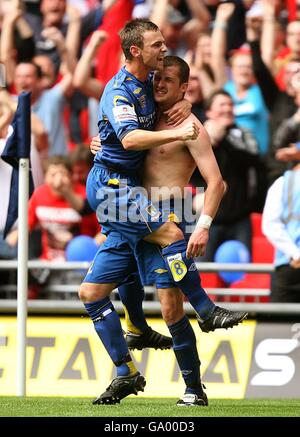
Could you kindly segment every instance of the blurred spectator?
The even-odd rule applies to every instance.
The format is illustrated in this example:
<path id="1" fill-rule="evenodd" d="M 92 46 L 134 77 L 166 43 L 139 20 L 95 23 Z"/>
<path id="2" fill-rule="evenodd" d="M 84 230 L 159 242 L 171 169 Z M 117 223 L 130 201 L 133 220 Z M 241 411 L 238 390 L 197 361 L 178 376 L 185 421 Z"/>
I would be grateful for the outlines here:
<path id="1" fill-rule="evenodd" d="M 26 11 L 24 17 L 34 31 L 35 49 L 36 55 L 43 54 L 49 56 L 52 60 L 54 64 L 56 72 L 58 72 L 60 63 L 60 54 L 54 42 L 45 35 L 44 30 L 51 27 L 55 27 L 60 30 L 63 35 L 66 36 L 68 27 L 68 21 L 63 20 L 67 11 L 67 0 L 41 0 L 40 5 L 40 9 L 41 15 L 37 15 Z M 95 30 L 101 24 L 103 16 L 103 9 L 99 7 L 93 10 L 86 15 L 80 18 L 81 24 L 80 29 L 79 40 L 81 45 L 91 32 Z"/>
<path id="2" fill-rule="evenodd" d="M 40 85 L 42 90 L 50 89 L 54 86 L 56 77 L 55 72 L 54 65 L 50 58 L 44 55 L 37 55 L 32 59 L 33 63 L 37 65 L 40 69 L 42 74 L 41 73 L 41 78 Z"/>
<path id="3" fill-rule="evenodd" d="M 17 248 L 15 244 L 10 244 L 3 239 L 3 233 L 5 226 L 6 220 L 9 201 L 10 189 L 10 182 L 12 171 L 12 167 L 5 162 L 0 158 L 0 195 L 1 199 L 0 222 L 0 259 L 15 259 L 17 255 Z M 9 105 L 5 103 L 0 103 L 0 156 L 4 150 L 5 144 L 5 139 L 8 132 L 8 127 L 11 121 L 13 116 L 13 112 Z"/>
<path id="4" fill-rule="evenodd" d="M 17 246 L 15 241 L 5 240 L 3 238 L 3 232 L 5 227 L 10 193 L 10 182 L 12 171 L 12 167 L 5 162 L 0 157 L 0 196 L 1 200 L 0 219 L 0 260 L 9 260 L 16 259 L 17 255 Z M 8 127 L 13 116 L 13 112 L 9 105 L 2 102 L 0 104 L 0 155 L 2 154 L 5 144 L 5 140 L 7 133 Z M 14 277 L 13 278 L 10 271 L 0 270 L 0 283 L 5 284 L 16 281 Z"/>
<path id="5" fill-rule="evenodd" d="M 93 33 L 80 59 L 79 60 L 74 73 L 73 85 L 77 88 L 84 94 L 89 97 L 92 97 L 99 100 L 102 94 L 104 88 L 104 84 L 97 79 L 92 76 L 92 64 L 98 49 L 102 46 L 107 37 L 107 33 L 102 30 L 98 30 Z"/>
<path id="6" fill-rule="evenodd" d="M 103 18 L 103 22 L 100 29 L 107 33 L 108 37 L 99 50 L 97 54 L 95 69 L 95 77 L 102 83 L 106 84 L 119 69 L 121 61 L 121 52 L 122 52 L 120 43 L 119 32 L 124 26 L 126 22 L 132 18 L 132 12 L 134 4 L 134 0 L 118 0 L 112 3 L 111 9 L 108 9 Z"/>
<path id="7" fill-rule="evenodd" d="M 50 155 L 58 154 L 63 155 L 67 153 L 67 147 L 66 134 L 63 123 L 61 121 L 65 103 L 65 97 L 70 97 L 72 90 L 72 74 L 73 62 L 68 53 L 64 36 L 56 27 L 49 27 L 43 31 L 49 41 L 52 41 L 61 57 L 61 70 L 63 74 L 62 78 L 59 83 L 53 86 L 55 79 L 55 69 L 50 57 L 38 56 L 37 61 L 41 68 L 29 60 L 19 64 L 10 71 L 14 71 L 14 85 L 15 89 L 18 94 L 23 91 L 30 91 L 32 94 L 31 98 L 32 104 L 32 111 L 37 114 L 43 123 L 48 134 L 50 147 L 49 152 Z M 12 65 L 13 61 L 10 63 L 10 55 L 13 42 L 11 38 L 10 42 L 7 41 L 5 46 L 6 60 L 5 66 Z"/>
<path id="8" fill-rule="evenodd" d="M 49 35 L 50 29 L 56 28 L 66 39 L 66 50 L 64 53 L 69 59 L 73 67 L 68 70 L 72 72 L 75 67 L 76 60 L 80 54 L 82 46 L 87 37 L 102 23 L 104 13 L 107 7 L 111 7 L 115 0 L 103 1 L 103 6 L 99 3 L 85 15 L 81 16 L 79 12 L 67 4 L 67 0 L 41 0 L 40 5 L 40 15 L 34 14 L 26 11 L 24 17 L 34 32 L 35 50 L 35 55 L 46 55 L 51 59 L 54 65 L 56 75 L 58 74 L 60 66 L 62 54 L 59 50 L 55 40 Z M 71 140 L 75 142 L 79 142 L 83 139 L 83 134 L 80 122 L 80 114 L 87 104 L 86 99 L 77 92 L 71 99 L 69 124 Z M 62 150 L 55 149 L 54 154 L 59 154 L 64 153 Z M 22 51 L 22 45 L 19 50 Z"/>
<path id="9" fill-rule="evenodd" d="M 23 9 L 15 2 L 18 0 L 14 0 L 15 5 L 3 21 L 1 43 L 1 58 L 6 67 L 6 80 L 8 85 L 11 85 L 13 81 L 15 66 L 22 61 L 31 61 L 34 57 L 35 50 L 20 58 L 18 55 L 19 50 L 14 39 L 14 28 L 20 21 L 24 23 L 22 28 L 24 28 L 23 33 L 27 32 L 32 35 L 33 31 L 23 17 Z M 68 71 L 72 72 L 75 68 L 77 56 L 76 43 L 80 29 L 80 25 L 75 24 L 72 22 L 68 27 L 68 31 L 66 37 L 54 26 L 45 28 L 42 32 L 43 37 L 47 38 L 48 41 L 52 43 L 60 57 L 61 71 L 63 75 Z M 46 54 L 36 56 L 37 59 L 48 58 L 48 63 L 47 72 L 50 64 L 52 67 L 51 75 L 53 75 L 52 84 L 57 80 L 57 72 L 52 59 Z M 41 64 L 45 66 L 45 61 Z"/>
<path id="10" fill-rule="evenodd" d="M 24 3 L 27 11 L 33 14 L 40 15 L 40 6 L 41 0 L 24 0 Z"/>
<path id="11" fill-rule="evenodd" d="M 97 231 L 93 226 L 87 225 L 76 210 L 73 205 L 81 205 L 85 198 L 85 187 L 80 184 L 73 184 L 72 179 L 72 171 L 70 163 L 66 157 L 58 156 L 53 156 L 45 162 L 45 184 L 37 188 L 34 192 L 29 202 L 28 212 L 29 216 L 29 231 L 33 231 L 38 225 L 41 229 L 42 235 L 42 249 L 41 258 L 46 260 L 57 261 L 65 260 L 65 250 L 67 245 L 75 236 L 83 234 L 94 237 Z M 73 282 L 75 281 L 79 282 L 82 278 L 82 272 L 52 272 L 36 269 L 38 270 L 31 271 L 29 293 L 30 299 L 38 298 L 41 285 L 49 284 Z"/>
<path id="12" fill-rule="evenodd" d="M 32 62 L 18 64 L 15 71 L 15 87 L 18 94 L 24 91 L 31 91 L 31 96 L 32 110 L 40 119 L 43 123 L 48 134 L 49 144 L 49 156 L 60 154 L 60 155 L 67 155 L 67 147 L 66 134 L 62 120 L 62 115 L 64 110 L 65 100 L 65 96 L 70 93 L 72 82 L 72 77 L 69 73 L 64 76 L 61 81 L 52 88 L 45 90 L 41 70 L 37 65 Z"/>
<path id="13" fill-rule="evenodd" d="M 286 167 L 274 159 L 274 134 L 278 127 L 284 119 L 291 117 L 297 111 L 297 106 L 295 102 L 295 98 L 297 86 L 297 75 L 300 71 L 300 62 L 296 60 L 290 60 L 285 67 L 284 79 L 286 91 L 281 91 L 276 83 L 271 71 L 266 65 L 262 59 L 259 42 L 259 36 L 254 28 L 248 26 L 247 31 L 247 36 L 251 49 L 252 60 L 255 77 L 260 88 L 267 107 L 271 115 L 270 122 L 270 136 L 271 138 L 267 163 L 269 183 L 273 181 L 282 173 Z"/>
<path id="14" fill-rule="evenodd" d="M 186 53 L 185 60 L 190 66 L 191 72 L 189 84 L 189 88 L 187 92 L 188 98 L 191 102 L 193 104 L 199 103 L 202 97 L 207 98 L 216 88 L 215 79 L 211 63 L 212 54 L 211 49 L 211 36 L 207 33 L 202 33 L 198 38 L 195 50 L 190 50 Z M 196 99 L 197 91 L 198 90 L 198 96 Z"/>
<path id="15" fill-rule="evenodd" d="M 93 165 L 93 156 L 90 150 L 88 145 L 82 144 L 77 144 L 74 148 L 69 155 L 70 162 L 72 169 L 72 180 L 74 184 L 77 183 L 81 184 L 85 186 L 88 174 L 90 170 Z"/>
<path id="16" fill-rule="evenodd" d="M 227 49 L 227 53 L 230 53 L 232 50 L 237 49 L 243 45 L 246 41 L 245 22 L 245 18 L 246 12 L 253 4 L 255 0 L 234 0 L 230 1 L 226 0 L 203 0 L 204 4 L 209 11 L 211 18 L 211 24 L 213 28 L 222 25 L 218 20 L 216 16 L 219 5 L 223 3 L 233 3 L 235 7 L 233 12 L 227 25 L 226 23 L 224 29 L 226 32 L 224 36 L 227 41 L 225 41 Z"/>
<path id="17" fill-rule="evenodd" d="M 5 226 L 9 200 L 10 190 L 10 181 L 13 168 L 0 158 L 0 193 L 1 203 L 0 226 L 0 259 L 15 259 L 17 256 L 17 242 L 15 230 L 10 231 L 5 241 L 3 239 L 3 231 Z M 30 160 L 34 186 L 37 187 L 44 183 L 44 177 L 41 165 L 41 153 L 38 148 L 39 142 L 38 136 L 43 132 L 43 127 L 40 121 L 36 116 L 32 114 L 31 121 L 32 128 L 31 143 L 31 149 Z M 14 113 L 15 107 L 6 97 L 2 91 L 0 96 L 2 101 L 0 105 L 0 156 L 5 146 L 5 140 L 7 133 L 8 127 Z M 40 252 L 40 233 L 35 233 L 29 242 L 29 258 L 35 257 Z M 47 146 L 47 138 L 44 137 L 41 148 Z M 5 99 L 8 103 L 3 103 Z"/>
<path id="18" fill-rule="evenodd" d="M 259 151 L 260 155 L 266 155 L 268 151 L 269 141 L 269 115 L 259 87 L 254 81 L 254 77 L 251 56 L 249 52 L 241 50 L 231 57 L 232 75 L 232 80 L 225 83 L 224 88 L 233 98 L 235 119 L 238 126 L 249 129 L 258 143 Z"/>
<path id="19" fill-rule="evenodd" d="M 294 21 L 292 20 L 300 19 L 300 5 L 299 0 L 286 0 L 286 5 L 287 5 L 289 21 Z"/>
<path id="20" fill-rule="evenodd" d="M 260 0 L 259 3 L 258 13 L 256 15 L 251 14 L 251 8 L 247 17 L 246 21 L 247 31 L 249 27 L 260 39 L 260 46 L 263 60 L 266 65 L 275 75 L 274 62 L 276 58 L 280 59 L 285 57 L 289 50 L 285 45 L 285 41 L 286 37 L 285 30 L 286 25 L 285 20 L 281 18 L 282 4 L 282 0 Z"/>
<path id="21" fill-rule="evenodd" d="M 88 145 L 82 144 L 77 144 L 70 154 L 69 158 L 72 170 L 72 180 L 73 184 L 80 184 L 85 190 L 86 186 L 86 181 L 90 170 L 93 165 L 93 156 L 90 150 Z M 90 207 L 86 198 L 81 203 L 77 201 L 80 200 L 77 197 L 75 202 L 71 200 L 71 204 L 74 209 L 76 209 L 82 217 L 82 232 L 85 233 L 91 232 L 94 236 L 95 235 L 100 232 L 101 228 L 99 224 L 95 213 Z M 102 242 L 102 240 L 97 239 L 97 242 Z"/>
<path id="22" fill-rule="evenodd" d="M 42 166 L 42 162 L 44 158 L 48 156 L 48 151 L 49 147 L 48 140 L 48 136 L 45 128 L 43 123 L 37 115 L 31 112 L 31 151 L 30 155 L 31 167 L 34 185 L 36 188 L 44 182 L 44 174 Z M 3 103 L 9 107 L 11 112 L 14 113 L 17 107 L 17 100 L 12 98 L 5 89 L 0 92 L 0 97 Z"/>
<path id="23" fill-rule="evenodd" d="M 212 80 L 214 80 L 214 76 L 211 65 L 212 52 L 211 49 L 211 35 L 207 32 L 203 32 L 198 36 L 196 45 L 194 50 L 189 50 L 186 54 L 185 59 L 191 67 L 192 64 L 199 70 L 204 70 L 210 78 Z"/>
<path id="24" fill-rule="evenodd" d="M 297 110 L 293 116 L 289 118 L 282 121 L 278 128 L 275 132 L 273 141 L 274 145 L 276 159 L 286 164 L 286 170 L 292 167 L 295 163 L 293 162 L 294 152 L 298 153 L 297 144 L 300 140 L 300 90 L 298 90 L 295 99 L 295 101 L 298 106 Z M 296 155 L 296 161 L 298 161 L 298 157 Z M 299 85 L 300 87 L 300 80 Z"/>
<path id="25" fill-rule="evenodd" d="M 204 125 L 210 136 L 214 152 L 223 178 L 226 184 L 227 190 L 221 202 L 219 209 L 210 229 L 210 236 L 205 255 L 199 258 L 200 261 L 213 261 L 215 252 L 221 243 L 228 240 L 237 240 L 245 244 L 251 254 L 250 192 L 248 171 L 250 167 L 257 165 L 259 158 L 258 153 L 257 144 L 250 132 L 243 128 L 237 126 L 234 121 L 233 106 L 233 102 L 229 94 L 222 90 L 216 90 L 206 102 L 206 110 L 207 120 Z M 193 180 L 193 185 L 199 187 L 203 186 L 203 181 L 199 180 L 197 182 L 194 175 Z"/>
<path id="26" fill-rule="evenodd" d="M 224 86 L 224 88 L 232 97 L 234 105 L 235 120 L 238 126 L 246 128 L 250 130 L 258 143 L 260 155 L 264 155 L 268 152 L 269 140 L 268 112 L 261 91 L 258 85 L 254 83 L 254 76 L 251 55 L 248 49 L 242 48 L 233 53 L 230 59 L 232 79 L 228 81 L 225 54 L 225 28 L 234 9 L 234 3 L 225 3 L 218 7 L 215 26 L 212 35 L 212 64 L 215 77 L 219 86 Z"/>
<path id="27" fill-rule="evenodd" d="M 98 103 L 103 91 L 105 84 L 93 76 L 93 62 L 99 49 L 104 44 L 107 39 L 107 32 L 101 30 L 97 30 L 92 35 L 80 59 L 79 60 L 74 73 L 73 85 L 83 94 L 88 97 L 88 107 L 89 127 L 88 136 L 98 135 L 98 130 L 97 126 L 98 122 Z"/>
<path id="28" fill-rule="evenodd" d="M 198 36 L 201 33 L 207 31 L 210 19 L 210 15 L 209 12 L 203 3 L 196 0 L 179 1 L 174 0 L 169 2 L 168 1 L 156 2 L 150 18 L 153 21 L 161 28 L 168 50 L 168 54 L 184 57 L 187 50 L 194 50 L 197 44 Z"/>
<path id="29" fill-rule="evenodd" d="M 1 6 L 2 8 L 3 18 L 1 26 L 0 53 L 0 60 L 5 64 L 6 70 L 6 82 L 8 86 L 11 85 L 14 74 L 14 70 L 16 63 L 29 60 L 34 56 L 35 50 L 33 35 L 33 30 L 24 18 L 23 14 L 22 1 L 20 0 L 10 0 L 8 3 L 6 0 L 2 0 L 0 7 L 0 18 L 1 16 Z"/>
<path id="30" fill-rule="evenodd" d="M 288 63 L 292 60 L 298 60 L 300 63 L 300 21 L 292 21 L 287 25 L 286 32 L 286 50 L 281 53 L 275 58 L 274 63 L 274 70 L 278 84 L 281 90 L 285 90 L 286 83 L 284 79 L 285 69 Z"/>
<path id="31" fill-rule="evenodd" d="M 263 232 L 270 241 L 275 246 L 275 271 L 272 279 L 271 288 L 271 302 L 296 302 L 300 303 L 300 246 L 299 242 L 300 232 L 300 223 L 299 219 L 300 209 L 300 165 L 298 162 L 292 170 L 287 171 L 272 184 L 268 191 L 266 202 L 263 213 L 262 226 Z"/>
<path id="32" fill-rule="evenodd" d="M 46 161 L 45 166 L 45 184 L 35 190 L 29 202 L 29 230 L 32 230 L 39 224 L 42 230 L 42 253 L 41 258 L 49 260 L 65 260 L 64 251 L 67 243 L 76 235 L 83 233 L 87 235 L 94 236 L 94 229 L 86 229 L 82 233 L 82 220 L 80 215 L 71 207 L 71 203 L 74 203 L 74 198 L 85 199 L 85 188 L 81 184 L 72 184 L 72 175 L 70 161 L 66 158 L 58 156 L 53 156 Z"/>
<path id="33" fill-rule="evenodd" d="M 186 92 L 185 97 L 192 105 L 192 113 L 203 123 L 206 118 L 204 106 L 204 101 L 203 94 L 202 85 L 199 72 L 193 65 L 190 69 L 190 73 L 187 91 Z"/>
<path id="34" fill-rule="evenodd" d="M 187 50 L 187 46 L 185 42 L 183 31 L 183 27 L 187 19 L 181 14 L 181 12 L 169 4 L 167 10 L 166 18 L 164 23 L 162 27 L 161 27 L 163 35 L 165 39 L 165 43 L 168 49 L 166 55 L 175 55 L 183 58 L 185 55 Z"/>

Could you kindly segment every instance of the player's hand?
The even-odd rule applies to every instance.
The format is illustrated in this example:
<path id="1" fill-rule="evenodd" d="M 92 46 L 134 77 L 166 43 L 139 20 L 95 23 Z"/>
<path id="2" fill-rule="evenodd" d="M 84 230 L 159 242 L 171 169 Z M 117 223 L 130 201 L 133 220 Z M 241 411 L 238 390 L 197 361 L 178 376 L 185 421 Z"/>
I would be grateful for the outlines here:
<path id="1" fill-rule="evenodd" d="M 100 246 L 101 245 L 105 242 L 107 238 L 106 235 L 105 235 L 100 232 L 94 237 L 94 242 L 95 240 L 96 244 Z"/>
<path id="2" fill-rule="evenodd" d="M 182 100 L 176 103 L 168 110 L 164 112 L 167 118 L 167 124 L 169 125 L 173 125 L 174 127 L 178 126 L 191 115 L 191 108 L 192 106 L 190 102 L 185 99 Z"/>
<path id="3" fill-rule="evenodd" d="M 192 234 L 189 240 L 186 253 L 188 259 L 204 255 L 208 241 L 209 237 L 209 230 L 202 228 L 198 227 Z"/>
<path id="4" fill-rule="evenodd" d="M 197 139 L 198 136 L 200 131 L 200 127 L 194 122 L 189 122 L 191 123 L 188 123 L 184 126 L 182 128 L 178 129 L 179 137 L 178 139 L 182 141 L 194 140 Z"/>
<path id="5" fill-rule="evenodd" d="M 100 152 L 101 148 L 101 142 L 99 136 L 94 136 L 96 137 L 92 137 L 90 144 L 90 150 L 92 154 L 96 155 L 99 150 Z"/>

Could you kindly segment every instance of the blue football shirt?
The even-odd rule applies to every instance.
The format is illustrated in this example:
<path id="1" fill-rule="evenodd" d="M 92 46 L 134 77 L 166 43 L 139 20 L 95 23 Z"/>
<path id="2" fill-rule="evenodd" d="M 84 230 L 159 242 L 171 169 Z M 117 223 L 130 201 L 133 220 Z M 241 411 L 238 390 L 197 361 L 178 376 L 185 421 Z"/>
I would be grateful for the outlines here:
<path id="1" fill-rule="evenodd" d="M 101 140 L 102 150 L 98 152 L 95 158 L 95 162 L 102 163 L 120 168 L 126 170 L 135 171 L 139 169 L 143 163 L 146 151 L 130 151 L 123 148 L 121 141 L 130 131 L 138 129 L 153 130 L 155 122 L 156 110 L 153 94 L 152 73 L 144 83 L 140 81 L 123 67 L 107 84 L 100 101 L 99 110 L 99 120 L 98 124 L 100 140 Z"/>

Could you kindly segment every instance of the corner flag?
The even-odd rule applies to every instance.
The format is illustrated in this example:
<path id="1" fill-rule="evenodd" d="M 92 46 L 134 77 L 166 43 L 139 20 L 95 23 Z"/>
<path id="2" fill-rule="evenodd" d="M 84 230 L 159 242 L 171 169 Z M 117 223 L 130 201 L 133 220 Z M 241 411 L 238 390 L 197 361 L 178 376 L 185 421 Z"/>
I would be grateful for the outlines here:
<path id="1" fill-rule="evenodd" d="M 16 112 L 9 128 L 5 147 L 1 156 L 2 159 L 13 167 L 11 182 L 10 196 L 6 223 L 4 231 L 4 239 L 14 223 L 18 217 L 18 191 L 19 169 L 19 162 L 21 158 L 25 158 L 29 159 L 30 155 L 31 133 L 31 125 L 30 92 L 22 92 L 18 98 L 18 104 Z M 29 197 L 33 191 L 33 179 L 30 171 L 29 180 Z"/>
<path id="2" fill-rule="evenodd" d="M 29 170 L 31 135 L 30 93 L 26 92 L 19 95 L 17 109 L 11 125 L 9 126 L 9 130 L 5 147 L 1 157 L 9 164 L 13 166 L 9 204 L 6 224 L 4 232 L 4 238 L 18 217 L 18 259 L 17 282 L 17 361 L 16 365 L 17 375 L 17 396 L 26 396 L 26 358 L 27 304 L 28 281 L 28 199 L 33 190 L 33 182 L 31 174 Z"/>

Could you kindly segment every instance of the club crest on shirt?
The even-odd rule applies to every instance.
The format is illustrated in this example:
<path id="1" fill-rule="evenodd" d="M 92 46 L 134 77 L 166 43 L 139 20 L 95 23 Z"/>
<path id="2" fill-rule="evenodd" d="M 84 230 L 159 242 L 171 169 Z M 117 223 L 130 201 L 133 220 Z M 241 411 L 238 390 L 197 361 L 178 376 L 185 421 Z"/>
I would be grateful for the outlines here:
<path id="1" fill-rule="evenodd" d="M 161 212 L 159 211 L 151 204 L 146 207 L 145 210 L 146 211 L 148 215 L 150 215 L 152 221 L 156 220 L 161 216 Z"/>

